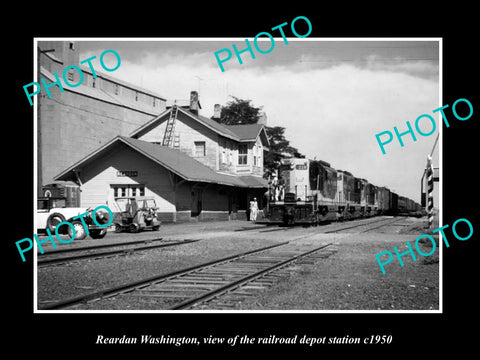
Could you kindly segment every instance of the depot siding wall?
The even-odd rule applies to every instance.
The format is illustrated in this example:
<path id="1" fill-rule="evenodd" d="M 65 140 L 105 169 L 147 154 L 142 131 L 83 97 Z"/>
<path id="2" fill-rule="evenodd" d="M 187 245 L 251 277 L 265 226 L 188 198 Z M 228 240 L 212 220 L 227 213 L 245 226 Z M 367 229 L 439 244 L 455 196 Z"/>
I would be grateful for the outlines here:
<path id="1" fill-rule="evenodd" d="M 105 156 L 89 165 L 87 169 L 80 171 L 80 177 L 83 184 L 81 187 L 81 206 L 90 206 L 94 207 L 103 204 L 109 206 L 115 212 L 113 201 L 111 194 L 111 185 L 118 184 L 141 184 L 145 185 L 145 196 L 154 196 L 160 212 L 173 214 L 176 210 L 175 199 L 175 192 L 169 171 L 125 145 L 120 145 L 115 147 L 109 155 Z M 124 170 L 138 171 L 138 176 L 134 177 L 122 176 L 117 176 L 117 171 L 126 171 Z"/>
<path id="2" fill-rule="evenodd" d="M 218 155 L 219 150 L 218 146 L 219 138 L 217 134 L 179 111 L 175 125 L 174 133 L 177 137 L 178 141 L 178 146 L 174 143 L 173 147 L 194 158 L 214 170 L 218 170 Z M 140 140 L 158 143 L 162 143 L 164 138 L 167 121 L 169 117 L 169 113 L 164 116 L 162 121 L 154 128 L 139 138 Z M 195 142 L 205 142 L 205 156 L 195 156 Z M 175 140 L 175 136 L 173 136 L 172 140 Z"/>
<path id="3" fill-rule="evenodd" d="M 228 194 L 223 191 L 222 187 L 217 186 L 213 185 L 204 189 L 202 194 L 203 198 L 203 211 L 199 214 L 200 218 L 199 220 L 205 221 L 214 220 L 229 220 L 229 212 L 228 205 L 229 201 Z"/>
<path id="4" fill-rule="evenodd" d="M 95 207 L 101 205 L 107 205 L 113 212 L 118 211 L 113 200 L 113 191 L 110 186 L 123 184 L 132 185 L 145 185 L 145 196 L 154 196 L 159 210 L 159 219 L 163 222 L 179 222 L 235 219 L 237 215 L 238 205 L 235 205 L 238 189 L 221 185 L 184 181 L 158 164 L 122 143 L 116 143 L 108 153 L 89 163 L 84 169 L 80 169 L 79 176 L 82 183 L 80 199 L 82 207 Z M 134 177 L 122 176 L 117 176 L 117 171 L 137 171 L 138 176 Z M 198 199 L 202 204 L 200 213 L 196 212 Z"/>
<path id="5" fill-rule="evenodd" d="M 175 215 L 177 222 L 188 221 L 221 220 L 229 220 L 229 192 L 232 188 L 214 184 L 196 183 L 190 182 L 186 182 L 177 186 L 176 195 L 176 204 L 177 212 Z M 198 199 L 202 204 L 202 210 L 199 214 L 195 213 Z"/>
<path id="6" fill-rule="evenodd" d="M 260 138 L 259 136 L 256 140 L 255 144 L 253 144 L 251 151 L 251 155 L 248 160 L 251 160 L 252 168 L 252 174 L 254 175 L 263 176 L 263 148 L 262 143 Z M 250 156 L 250 152 L 249 150 L 249 154 Z"/>
<path id="7" fill-rule="evenodd" d="M 234 188 L 215 184 L 211 184 L 188 182 L 183 182 L 176 187 L 176 205 L 177 211 L 174 216 L 175 222 L 196 221 L 223 220 L 229 220 L 237 219 L 237 210 L 238 206 L 235 203 L 235 195 L 239 190 Z M 195 214 L 197 198 L 202 201 L 202 212 Z M 229 206 L 230 201 L 232 203 L 230 209 Z M 244 218 L 244 216 L 238 218 Z"/>
<path id="8" fill-rule="evenodd" d="M 223 191 L 221 187 L 213 185 L 203 190 L 204 204 L 205 209 L 212 211 L 228 211 L 228 195 Z"/>

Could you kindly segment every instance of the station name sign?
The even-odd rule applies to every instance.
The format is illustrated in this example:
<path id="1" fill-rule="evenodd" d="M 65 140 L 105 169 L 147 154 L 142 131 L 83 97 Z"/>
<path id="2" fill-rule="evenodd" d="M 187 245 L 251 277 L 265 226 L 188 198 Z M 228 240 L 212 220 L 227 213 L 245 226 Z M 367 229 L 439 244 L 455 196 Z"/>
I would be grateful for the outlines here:
<path id="1" fill-rule="evenodd" d="M 137 177 L 138 175 L 138 171 L 130 170 L 123 170 L 121 171 L 117 171 L 117 177 Z"/>

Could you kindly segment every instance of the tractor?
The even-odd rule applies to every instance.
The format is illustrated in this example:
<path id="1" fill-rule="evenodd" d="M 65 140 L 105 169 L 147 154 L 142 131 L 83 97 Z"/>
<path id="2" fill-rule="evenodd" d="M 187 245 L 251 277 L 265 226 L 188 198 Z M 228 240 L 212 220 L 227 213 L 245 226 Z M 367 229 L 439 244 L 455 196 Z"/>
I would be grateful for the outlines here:
<path id="1" fill-rule="evenodd" d="M 160 228 L 161 223 L 157 217 L 157 209 L 154 197 L 144 196 L 138 196 L 134 197 L 122 197 L 116 198 L 116 208 L 121 210 L 118 212 L 114 212 L 114 216 L 115 232 L 129 231 L 131 233 L 135 233 L 146 229 L 150 229 L 156 231 Z"/>

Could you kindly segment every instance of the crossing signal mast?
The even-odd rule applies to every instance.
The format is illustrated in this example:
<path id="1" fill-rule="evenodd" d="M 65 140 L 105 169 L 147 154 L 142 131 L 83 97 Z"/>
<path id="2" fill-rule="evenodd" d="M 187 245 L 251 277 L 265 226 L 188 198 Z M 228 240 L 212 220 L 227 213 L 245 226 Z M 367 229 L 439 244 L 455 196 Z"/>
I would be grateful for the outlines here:
<path id="1" fill-rule="evenodd" d="M 432 162 L 432 158 L 434 150 L 437 144 L 439 137 L 438 133 L 431 152 L 427 157 L 427 163 L 426 168 L 424 174 L 426 173 L 427 177 L 427 201 L 426 208 L 428 216 L 428 228 L 430 229 L 432 228 L 434 211 L 433 208 L 433 197 L 434 181 L 438 181 L 438 178 L 434 179 L 434 171 Z M 423 189 L 423 176 L 422 178 L 422 191 Z"/>

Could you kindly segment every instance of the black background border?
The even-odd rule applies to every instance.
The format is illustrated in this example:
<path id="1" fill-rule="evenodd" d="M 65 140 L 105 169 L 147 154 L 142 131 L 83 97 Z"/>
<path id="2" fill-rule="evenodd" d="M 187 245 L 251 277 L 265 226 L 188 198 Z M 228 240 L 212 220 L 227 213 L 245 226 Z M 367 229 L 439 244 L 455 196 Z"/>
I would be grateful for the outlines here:
<path id="1" fill-rule="evenodd" d="M 406 355 L 439 354 L 445 349 L 460 347 L 465 350 L 474 346 L 476 324 L 470 320 L 475 312 L 475 267 L 478 248 L 478 216 L 474 211 L 477 197 L 475 169 L 476 162 L 475 127 L 479 115 L 478 88 L 474 93 L 474 84 L 479 80 L 477 46 L 473 6 L 458 4 L 424 9 L 405 3 L 391 4 L 380 7 L 342 5 L 333 10 L 322 5 L 290 7 L 288 3 L 262 11 L 243 3 L 216 6 L 197 3 L 168 9 L 163 5 L 142 4 L 134 9 L 109 4 L 105 10 L 96 5 L 79 5 L 57 8 L 53 4 L 28 8 L 28 15 L 21 15 L 15 25 L 3 23 L 6 49 L 3 53 L 3 68 L 8 80 L 4 88 L 4 120 L 3 157 L 4 190 L 8 198 L 3 211 L 8 235 L 1 241 L 5 264 L 3 272 L 7 284 L 4 293 L 4 327 L 8 334 L 4 342 L 13 350 L 53 354 L 53 358 L 75 355 L 100 354 L 140 354 L 153 351 L 158 355 L 214 352 L 238 353 L 261 350 L 269 353 L 292 350 L 300 354 L 339 354 L 346 349 L 359 354 L 379 353 L 387 356 L 399 351 Z M 443 314 L 251 314 L 33 314 L 33 260 L 22 263 L 15 246 L 15 241 L 32 236 L 33 220 L 33 110 L 26 101 L 22 86 L 33 81 L 33 37 L 251 37 L 300 15 L 308 17 L 313 26 L 312 37 L 443 37 L 443 104 L 451 104 L 459 98 L 467 98 L 473 104 L 474 114 L 467 122 L 452 120 L 450 128 L 443 128 L 443 224 L 451 224 L 460 217 L 472 221 L 475 230 L 472 238 L 464 242 L 453 240 L 450 248 L 443 250 Z M 225 337 L 238 335 L 259 336 L 291 336 L 305 334 L 310 337 L 335 336 L 366 337 L 372 335 L 394 335 L 391 345 L 319 346 L 309 348 L 302 346 L 190 346 L 132 345 L 128 346 L 94 345 L 98 334 L 109 336 L 139 336 L 143 334 L 200 337 L 211 335 Z"/>

